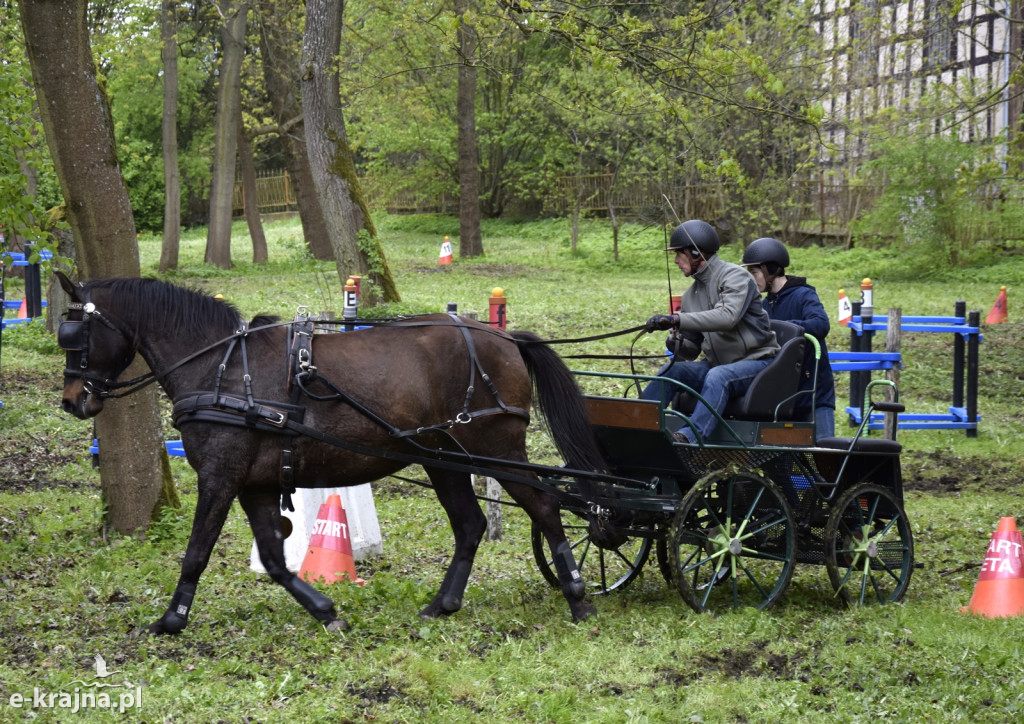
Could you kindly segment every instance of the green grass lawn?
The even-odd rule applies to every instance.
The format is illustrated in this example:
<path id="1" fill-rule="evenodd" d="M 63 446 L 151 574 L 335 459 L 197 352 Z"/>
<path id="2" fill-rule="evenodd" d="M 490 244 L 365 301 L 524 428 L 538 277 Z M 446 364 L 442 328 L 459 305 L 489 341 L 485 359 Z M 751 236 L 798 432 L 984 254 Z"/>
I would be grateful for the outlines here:
<path id="1" fill-rule="evenodd" d="M 357 721 L 718 722 L 793 721 L 1019 721 L 1024 714 L 1024 619 L 986 620 L 958 612 L 969 601 L 989 539 L 1002 515 L 1024 520 L 1021 492 L 1024 343 L 1014 292 L 1024 288 L 1024 259 L 1011 254 L 974 269 L 952 270 L 909 261 L 897 250 L 793 249 L 791 273 L 808 276 L 833 315 L 840 287 L 851 293 L 865 276 L 875 283 L 875 309 L 901 308 L 904 315 L 949 315 L 957 299 L 986 315 L 1002 284 L 1009 288 L 1010 323 L 985 328 L 979 384 L 980 430 L 975 439 L 959 431 L 901 431 L 907 514 L 913 526 L 917 561 L 908 593 L 900 605 L 847 610 L 835 599 L 823 567 L 799 566 L 785 598 L 770 611 L 743 610 L 718 616 L 694 614 L 662 579 L 654 563 L 628 590 L 596 600 L 597 618 L 572 625 L 562 594 L 546 585 L 532 558 L 529 522 L 519 509 L 506 509 L 503 540 L 482 544 L 462 611 L 445 620 L 423 621 L 416 614 L 436 592 L 452 549 L 447 519 L 429 491 L 390 479 L 374 486 L 385 555 L 358 565 L 367 586 L 330 585 L 329 594 L 353 626 L 347 634 L 327 634 L 281 588 L 248 570 L 251 536 L 240 508 L 234 507 L 198 591 L 189 627 L 180 636 L 132 640 L 130 632 L 160 616 L 175 585 L 196 499 L 194 474 L 179 458 L 171 461 L 184 509 L 168 513 L 143 536 L 103 536 L 98 476 L 86 454 L 92 426 L 59 412 L 63 353 L 38 325 L 4 334 L 0 368 L 0 668 L 0 721 L 67 721 L 68 709 L 34 706 L 34 694 L 81 693 L 93 679 L 96 654 L 106 660 L 114 711 L 84 710 L 73 716 L 90 721 Z M 600 221 L 586 224 L 576 255 L 570 252 L 567 221 L 484 224 L 485 257 L 437 267 L 440 241 L 458 233 L 456 218 L 382 216 L 378 226 L 403 302 L 364 315 L 441 311 L 449 301 L 485 317 L 490 290 L 500 285 L 508 297 L 509 326 L 553 338 L 578 337 L 631 328 L 669 305 L 662 231 L 625 227 L 618 264 L 611 259 L 610 231 Z M 297 220 L 267 223 L 270 262 L 253 267 L 244 224 L 235 226 L 235 268 L 227 272 L 203 265 L 204 234 L 187 233 L 174 281 L 222 294 L 249 316 L 265 312 L 291 318 L 298 306 L 341 312 L 340 282 L 333 265 L 306 259 Z M 905 335 L 900 397 L 910 411 L 943 412 L 951 403 L 952 341 L 943 335 Z M 563 353 L 659 353 L 661 334 L 634 340 L 635 334 L 558 349 Z M 558 462 L 539 427 L 530 440 L 530 455 L 539 462 Z M 140 238 L 144 274 L 155 274 L 160 239 Z M 118 696 L 141 686 L 141 704 L 119 716 Z M 604 360 L 573 364 L 624 372 L 628 363 Z M 831 348 L 848 348 L 846 329 L 832 329 Z M 847 375 L 837 375 L 839 399 L 845 402 Z M 721 256 L 736 262 L 742 250 L 730 245 Z M 678 293 L 687 283 L 674 271 L 671 288 Z M 12 279 L 8 297 L 22 293 Z"/>

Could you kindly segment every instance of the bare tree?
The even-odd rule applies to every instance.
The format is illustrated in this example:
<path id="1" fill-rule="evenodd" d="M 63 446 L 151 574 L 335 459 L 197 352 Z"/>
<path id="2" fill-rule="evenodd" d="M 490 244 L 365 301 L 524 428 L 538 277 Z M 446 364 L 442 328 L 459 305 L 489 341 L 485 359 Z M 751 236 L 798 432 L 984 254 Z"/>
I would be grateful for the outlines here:
<path id="1" fill-rule="evenodd" d="M 465 20 L 470 6 L 470 0 L 454 0 L 455 15 L 460 19 L 457 29 L 457 37 L 460 56 L 458 68 L 457 101 L 456 105 L 458 132 L 457 136 L 458 154 L 458 167 L 460 190 L 460 228 L 459 257 L 475 257 L 483 254 L 479 192 L 479 167 L 475 113 L 477 74 L 475 54 L 477 38 L 475 28 Z"/>
<path id="2" fill-rule="evenodd" d="M 280 135 L 286 166 L 299 212 L 305 242 L 315 259 L 330 260 L 334 258 L 320 204 L 315 189 L 306 148 L 304 124 L 299 97 L 299 49 L 301 45 L 302 19 L 302 6 L 287 0 L 260 0 L 258 5 L 260 21 L 260 57 L 267 91 L 277 126 L 274 130 Z"/>
<path id="3" fill-rule="evenodd" d="M 215 147 L 210 199 L 210 214 L 205 261 L 221 268 L 232 267 L 230 247 L 232 211 L 238 134 L 241 114 L 241 69 L 244 49 L 247 3 L 236 0 L 219 0 L 217 6 L 223 20 L 222 31 L 222 56 L 219 74 L 218 99 L 215 126 Z"/>
<path id="4" fill-rule="evenodd" d="M 268 247 L 259 212 L 256 173 L 252 144 L 243 127 L 240 127 L 237 139 L 239 164 L 241 169 L 243 192 L 243 200 L 244 212 L 253 248 L 253 264 L 266 264 L 268 260 Z"/>
<path id="5" fill-rule="evenodd" d="M 74 235 L 78 263 L 85 278 L 139 276 L 140 270 L 135 226 L 125 185 L 117 159 L 108 100 L 97 80 L 86 21 L 87 0 L 61 2 L 26 0 L 21 3 L 21 21 L 45 136 L 66 204 L 68 220 Z M 156 393 L 151 387 L 128 398 L 108 401 L 103 415 L 96 419 L 101 446 L 101 485 L 107 509 L 106 522 L 122 533 L 147 527 L 165 486 L 173 488 L 162 439 Z M 126 376 L 136 376 L 145 369 L 138 361 L 127 369 Z"/>
<path id="6" fill-rule="evenodd" d="M 307 149 L 314 182 L 342 283 L 351 273 L 366 276 L 374 283 L 364 294 L 366 303 L 372 305 L 379 301 L 396 301 L 400 299 L 357 178 L 352 151 L 349 146 L 340 97 L 336 58 L 340 45 L 343 4 L 332 0 L 308 0 L 303 44 L 302 73 L 302 103 L 306 134 Z M 361 249 L 358 234 L 365 229 L 369 238 Z"/>
<path id="7" fill-rule="evenodd" d="M 180 172 L 178 160 L 177 118 L 178 102 L 177 25 L 176 12 L 178 0 L 163 0 L 161 7 L 161 26 L 163 87 L 162 141 L 165 189 L 164 227 L 159 268 L 161 273 L 177 268 L 180 243 Z"/>

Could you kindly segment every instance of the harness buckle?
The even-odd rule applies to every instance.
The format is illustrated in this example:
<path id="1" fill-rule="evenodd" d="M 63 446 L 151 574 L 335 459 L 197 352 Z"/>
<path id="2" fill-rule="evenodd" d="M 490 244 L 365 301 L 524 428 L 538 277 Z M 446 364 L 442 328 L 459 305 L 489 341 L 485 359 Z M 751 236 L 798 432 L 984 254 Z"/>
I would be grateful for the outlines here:
<path id="1" fill-rule="evenodd" d="M 466 424 L 472 422 L 472 417 L 468 412 L 463 411 L 456 415 L 455 422 L 461 424 Z"/>

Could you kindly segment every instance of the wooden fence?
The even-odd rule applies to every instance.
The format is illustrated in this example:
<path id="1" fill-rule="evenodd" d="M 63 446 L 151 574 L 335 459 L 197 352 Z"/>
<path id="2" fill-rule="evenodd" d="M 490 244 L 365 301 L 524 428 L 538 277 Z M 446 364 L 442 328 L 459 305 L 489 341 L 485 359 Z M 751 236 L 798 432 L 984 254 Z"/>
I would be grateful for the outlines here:
<path id="1" fill-rule="evenodd" d="M 622 175 L 614 179 L 609 173 L 559 177 L 554 184 L 554 191 L 544 204 L 544 212 L 567 215 L 578 205 L 583 214 L 607 214 L 610 201 L 618 214 L 652 220 L 672 217 L 663 197 L 668 196 L 680 218 L 728 219 L 728 188 L 722 184 L 692 184 L 665 181 L 652 176 L 639 174 Z M 827 183 L 822 175 L 819 179 L 794 182 L 778 228 L 771 231 L 790 240 L 847 241 L 850 222 L 874 202 L 877 190 L 871 187 Z M 426 192 L 418 189 L 388 189 L 374 183 L 372 179 L 364 178 L 362 184 L 369 206 L 393 213 L 458 213 L 458 197 L 450 194 Z M 288 173 L 272 171 L 258 174 L 257 184 L 258 205 L 262 214 L 297 210 L 295 196 Z M 234 194 L 234 212 L 237 217 L 244 213 L 244 199 L 241 184 L 236 182 Z"/>

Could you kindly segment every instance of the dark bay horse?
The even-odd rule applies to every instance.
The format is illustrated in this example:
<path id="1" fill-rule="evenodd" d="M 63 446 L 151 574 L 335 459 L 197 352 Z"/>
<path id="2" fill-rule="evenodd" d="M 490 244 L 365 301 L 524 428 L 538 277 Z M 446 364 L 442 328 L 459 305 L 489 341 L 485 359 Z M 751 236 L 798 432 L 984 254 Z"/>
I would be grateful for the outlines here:
<path id="1" fill-rule="evenodd" d="M 184 630 L 198 583 L 234 499 L 238 498 L 249 520 L 262 561 L 269 575 L 330 630 L 346 628 L 329 598 L 286 569 L 279 511 L 291 488 L 347 486 L 373 481 L 418 461 L 423 465 L 454 532 L 455 550 L 439 590 L 420 615 L 430 618 L 458 611 L 486 521 L 471 487 L 470 472 L 479 472 L 480 460 L 543 532 L 554 552 L 562 589 L 575 621 L 591 616 L 596 609 L 584 599 L 584 585 L 562 529 L 557 500 L 536 484 L 538 478 L 527 462 L 525 439 L 533 389 L 567 467 L 580 471 L 604 471 L 575 380 L 558 355 L 527 332 L 508 333 L 468 320 L 444 314 L 395 320 L 357 332 L 313 335 L 265 316 L 246 324 L 233 306 L 201 293 L 150 279 L 113 279 L 74 283 L 60 273 L 61 284 L 73 300 L 57 337 L 67 354 L 62 409 L 83 420 L 101 413 L 105 397 L 126 395 L 137 381 L 115 382 L 137 353 L 143 357 L 172 401 L 187 460 L 198 476 L 198 497 L 192 529 L 176 590 L 164 615 L 147 629 L 158 635 Z"/>

